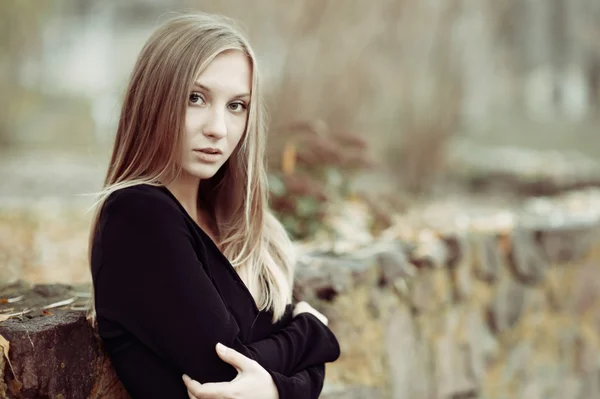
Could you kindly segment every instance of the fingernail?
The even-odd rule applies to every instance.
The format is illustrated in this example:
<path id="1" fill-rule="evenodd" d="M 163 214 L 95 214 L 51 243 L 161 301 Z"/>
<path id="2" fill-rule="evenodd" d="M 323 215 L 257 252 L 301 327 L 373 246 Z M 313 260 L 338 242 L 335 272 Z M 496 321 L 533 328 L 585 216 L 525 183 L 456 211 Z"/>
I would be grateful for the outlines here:
<path id="1" fill-rule="evenodd" d="M 219 353 L 224 354 L 226 351 L 226 347 L 222 344 L 221 343 L 217 343 L 216 348 Z"/>
<path id="2" fill-rule="evenodd" d="M 185 374 L 182 377 L 184 382 L 186 383 L 190 381 L 191 380 L 190 377 Z"/>

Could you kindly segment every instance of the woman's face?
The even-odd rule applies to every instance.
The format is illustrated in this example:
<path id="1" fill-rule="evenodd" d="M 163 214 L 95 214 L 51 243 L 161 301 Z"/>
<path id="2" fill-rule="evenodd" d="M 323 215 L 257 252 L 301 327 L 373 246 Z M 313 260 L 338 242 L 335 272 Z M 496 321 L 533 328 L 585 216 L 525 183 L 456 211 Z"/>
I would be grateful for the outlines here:
<path id="1" fill-rule="evenodd" d="M 228 50 L 216 56 L 200 75 L 188 97 L 185 125 L 185 138 L 183 146 L 182 165 L 185 172 L 190 175 L 202 179 L 212 178 L 230 156 L 238 144 L 243 135 L 246 128 L 252 76 L 251 65 L 246 55 L 240 51 Z"/>

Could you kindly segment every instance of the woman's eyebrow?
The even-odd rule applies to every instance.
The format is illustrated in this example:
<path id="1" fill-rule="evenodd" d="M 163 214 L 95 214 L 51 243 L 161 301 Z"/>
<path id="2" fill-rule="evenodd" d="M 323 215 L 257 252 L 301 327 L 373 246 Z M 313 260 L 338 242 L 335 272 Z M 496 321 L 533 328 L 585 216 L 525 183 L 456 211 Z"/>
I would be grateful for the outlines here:
<path id="1" fill-rule="evenodd" d="M 212 91 L 210 88 L 200 83 L 196 82 L 194 82 L 194 86 L 203 90 L 209 93 L 213 92 Z M 243 93 L 233 96 L 233 98 L 243 98 L 250 97 L 250 93 Z"/>

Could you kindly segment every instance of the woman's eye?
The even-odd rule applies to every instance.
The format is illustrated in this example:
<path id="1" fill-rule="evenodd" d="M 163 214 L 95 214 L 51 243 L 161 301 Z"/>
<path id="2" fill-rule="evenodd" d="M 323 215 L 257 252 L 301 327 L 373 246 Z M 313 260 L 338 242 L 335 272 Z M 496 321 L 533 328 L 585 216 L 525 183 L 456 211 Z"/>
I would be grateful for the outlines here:
<path id="1" fill-rule="evenodd" d="M 201 94 L 196 92 L 192 92 L 189 97 L 189 102 L 192 104 L 203 104 L 204 102 L 204 100 Z"/>
<path id="2" fill-rule="evenodd" d="M 241 102 L 234 102 L 236 103 L 231 103 L 229 106 L 230 109 L 235 112 L 241 112 L 246 110 L 247 108 L 246 104 Z"/>

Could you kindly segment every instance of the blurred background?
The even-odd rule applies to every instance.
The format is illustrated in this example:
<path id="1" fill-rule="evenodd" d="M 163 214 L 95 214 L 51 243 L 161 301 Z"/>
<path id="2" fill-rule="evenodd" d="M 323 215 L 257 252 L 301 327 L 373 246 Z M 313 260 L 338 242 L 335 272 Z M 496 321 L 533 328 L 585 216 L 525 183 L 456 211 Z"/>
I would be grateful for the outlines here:
<path id="1" fill-rule="evenodd" d="M 414 357 L 389 364 L 401 378 L 391 378 L 399 397 L 430 398 L 436 381 L 439 397 L 468 398 L 480 391 L 451 374 L 466 367 L 464 380 L 484 381 L 486 397 L 518 397 L 506 392 L 517 388 L 522 398 L 600 398 L 600 278 L 598 245 L 581 261 L 574 258 L 592 240 L 586 235 L 600 225 L 600 172 L 600 0 L 305 0 L 301 1 L 235 0 L 0 0 L 0 284 L 20 279 L 38 283 L 89 283 L 87 259 L 90 195 L 101 188 L 120 111 L 120 103 L 135 59 L 152 30 L 172 13 L 200 11 L 221 13 L 239 20 L 247 31 L 261 65 L 270 114 L 268 154 L 271 205 L 301 249 L 337 255 L 369 246 L 381 237 L 418 242 L 406 270 L 420 270 L 404 280 L 411 299 L 393 308 L 395 322 L 387 329 L 396 333 L 382 352 Z M 370 324 L 373 299 L 356 290 L 339 300 L 328 315 L 342 315 L 335 326 L 349 349 L 329 376 L 335 382 L 380 386 L 381 364 L 368 350 L 385 341 Z M 476 255 L 446 256 L 463 245 L 449 239 L 439 244 L 444 231 L 475 229 Z M 536 216 L 533 240 L 551 237 L 542 250 L 550 254 L 540 263 L 538 243 L 513 233 L 523 209 Z M 454 268 L 429 270 L 426 265 L 446 262 Z M 427 374 L 431 364 L 437 365 L 422 385 L 417 375 Z M 514 269 L 499 267 L 513 261 L 520 256 Z M 522 365 L 538 363 L 534 373 Z M 549 268 L 542 280 L 539 265 Z M 438 298 L 444 311 L 437 313 Z"/>
<path id="2" fill-rule="evenodd" d="M 560 184 L 579 184 L 582 166 L 586 184 L 600 157 L 600 2 L 593 0 L 469 0 L 289 1 L 111 0 L 3 0 L 0 7 L 0 206 L 3 218 L 0 232 L 5 252 L 0 272 L 42 280 L 86 280 L 86 271 L 79 253 L 85 242 L 84 235 L 73 233 L 86 226 L 87 218 L 80 212 L 91 199 L 81 194 L 99 190 L 110 153 L 122 96 L 134 62 L 150 32 L 172 13 L 198 10 L 221 13 L 239 20 L 246 29 L 262 66 L 271 119 L 269 162 L 273 206 L 294 238 L 306 240 L 327 227 L 326 218 L 335 199 L 360 199 L 374 220 L 366 224 L 372 231 L 391 225 L 390 215 L 405 210 L 415 199 L 463 196 L 466 202 L 473 198 L 473 188 L 489 190 L 498 181 L 490 178 L 492 171 L 519 181 L 520 174 L 560 180 Z M 52 245 L 38 253 L 29 247 L 40 237 L 27 232 L 53 226 L 59 230 L 46 235 L 56 238 L 62 234 L 69 243 L 59 251 Z M 49 263 L 47 256 L 57 256 L 62 264 L 77 264 L 73 271 L 36 272 L 27 265 Z M 39 222 L 44 218 L 65 219 L 62 212 L 70 212 L 67 224 Z M 507 192 L 501 188 L 490 198 L 505 201 Z M 25 242 L 22 255 L 14 255 L 18 242 Z"/>
<path id="3" fill-rule="evenodd" d="M 87 217 L 82 211 L 92 198 L 83 194 L 99 190 L 110 153 L 122 96 L 134 62 L 149 33 L 173 12 L 202 11 L 223 13 L 243 23 L 262 65 L 271 118 L 269 161 L 273 207 L 297 240 L 331 237 L 332 205 L 340 200 L 356 202 L 369 220 L 361 225 L 372 234 L 393 224 L 391 216 L 427 199 L 455 198 L 466 203 L 483 193 L 488 201 L 512 201 L 521 194 L 539 194 L 597 182 L 600 147 L 600 2 L 593 0 L 463 0 L 295 1 L 105 0 L 3 0 L 0 7 L 0 143 L 1 277 L 19 276 L 38 281 L 86 281 L 85 253 Z"/>

